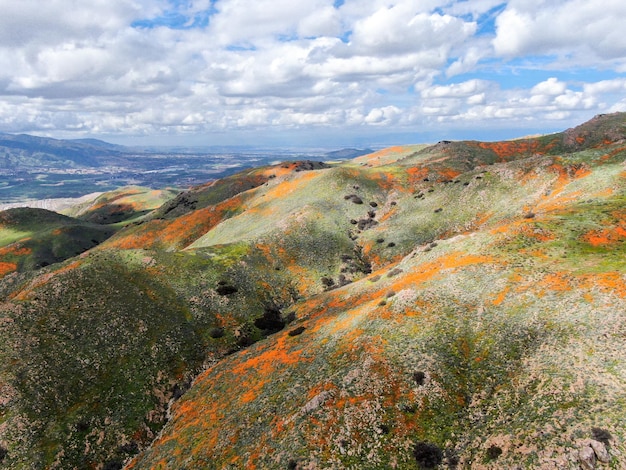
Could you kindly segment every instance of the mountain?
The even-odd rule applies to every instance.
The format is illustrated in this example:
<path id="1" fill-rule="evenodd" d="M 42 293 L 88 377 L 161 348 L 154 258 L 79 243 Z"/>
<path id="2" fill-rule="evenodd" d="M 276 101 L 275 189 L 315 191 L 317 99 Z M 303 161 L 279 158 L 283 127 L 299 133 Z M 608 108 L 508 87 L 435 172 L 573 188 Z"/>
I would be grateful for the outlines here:
<path id="1" fill-rule="evenodd" d="M 292 162 L 250 169 L 178 194 L 166 194 L 157 209 L 155 199 L 110 193 L 66 216 L 0 212 L 1 249 L 18 253 L 29 239 L 54 246 L 57 227 L 75 225 L 107 231 L 100 240 L 46 266 L 5 261 L 0 296 L 0 468 L 180 469 L 185 468 L 326 468 L 417 469 L 440 468 L 621 468 L 625 461 L 626 343 L 626 113 L 603 115 L 561 133 L 506 142 L 444 141 L 432 146 L 396 146 L 340 163 Z"/>
<path id="2" fill-rule="evenodd" d="M 0 133 L 0 155 L 4 155 L 3 164 L 0 168 L 23 167 L 34 167 L 43 166 L 49 168 L 99 167 L 122 155 L 124 147 L 118 146 L 94 139 L 78 140 L 61 140 L 27 135 L 23 134 L 17 135 Z"/>

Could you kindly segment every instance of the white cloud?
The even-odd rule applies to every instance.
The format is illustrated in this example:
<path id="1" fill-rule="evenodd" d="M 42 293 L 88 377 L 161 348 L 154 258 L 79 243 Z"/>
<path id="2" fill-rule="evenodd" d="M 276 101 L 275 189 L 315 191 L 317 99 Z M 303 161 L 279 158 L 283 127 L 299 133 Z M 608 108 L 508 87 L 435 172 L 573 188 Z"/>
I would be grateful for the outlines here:
<path id="1" fill-rule="evenodd" d="M 626 15 L 626 3 L 621 0 L 608 0 L 601 2 L 593 2 L 586 0 L 557 0 L 548 2 L 540 0 L 511 0 L 504 11 L 496 19 L 497 33 L 493 41 L 495 51 L 498 55 L 511 57 L 527 55 L 560 54 L 567 56 L 570 62 L 586 64 L 599 60 L 617 60 L 623 63 L 626 53 L 626 36 L 622 34 L 623 20 Z"/>
<path id="2" fill-rule="evenodd" d="M 388 8 L 382 8 L 370 16 L 358 21 L 355 25 L 352 39 L 352 43 L 357 52 L 378 55 L 395 55 L 422 50 L 435 49 L 449 50 L 453 46 L 461 42 L 474 33 L 476 25 L 448 15 L 417 13 L 410 3 L 400 3 Z"/>
<path id="3" fill-rule="evenodd" d="M 90 2 L 68 2 L 64 0 L 0 1 L 0 131 L 25 132 L 33 131 L 145 135 L 226 132 L 236 129 L 291 129 L 312 126 L 328 129 L 407 129 L 464 125 L 484 129 L 499 121 L 512 125 L 545 120 L 573 120 L 594 112 L 606 112 L 626 103 L 626 78 L 615 76 L 626 69 L 626 36 L 621 35 L 620 20 L 626 16 L 624 1 L 608 0 L 601 5 L 584 0 L 510 0 L 503 5 L 498 0 L 347 0 L 337 8 L 332 0 L 235 0 L 172 2 L 165 0 L 94 0 Z M 583 67 L 597 64 L 596 80 L 585 79 Z M 174 7 L 182 19 L 175 26 L 166 24 Z M 573 66 L 578 73 L 576 81 L 565 73 Z M 198 17 L 208 17 L 207 24 L 192 26 Z M 507 83 L 514 73 L 517 86 Z M 497 30 L 489 32 L 493 20 Z"/>
<path id="4" fill-rule="evenodd" d="M 468 97 L 473 95 L 486 89 L 488 85 L 487 82 L 480 80 L 469 80 L 469 81 L 443 86 L 434 86 L 428 89 L 423 90 L 421 94 L 423 98 L 449 98 Z"/>
<path id="5" fill-rule="evenodd" d="M 548 79 L 535 85 L 531 90 L 531 94 L 538 95 L 549 95 L 547 96 L 558 95 L 564 93 L 568 85 L 554 77 Z"/>
<path id="6" fill-rule="evenodd" d="M 333 37 L 341 34 L 341 19 L 338 10 L 331 6 L 327 6 L 314 11 L 309 15 L 304 17 L 299 21 L 297 29 L 299 36 L 304 37 L 311 37 L 326 36 Z"/>

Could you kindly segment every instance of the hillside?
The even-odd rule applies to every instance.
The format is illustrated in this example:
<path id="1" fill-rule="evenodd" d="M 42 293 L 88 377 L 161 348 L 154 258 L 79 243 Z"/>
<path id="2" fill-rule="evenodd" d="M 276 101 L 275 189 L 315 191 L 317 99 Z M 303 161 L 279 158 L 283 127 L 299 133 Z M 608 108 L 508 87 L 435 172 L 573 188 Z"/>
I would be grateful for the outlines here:
<path id="1" fill-rule="evenodd" d="M 119 158 L 129 151 L 123 147 L 111 144 L 94 139 L 72 140 L 61 140 L 27 135 L 23 134 L 19 135 L 0 133 L 0 152 L 4 157 L 0 160 L 0 168 L 8 169 L 18 167 L 33 167 L 64 168 L 95 167 L 102 166 L 105 161 L 110 165 L 112 160 Z"/>
<path id="2" fill-rule="evenodd" d="M 6 269 L 0 284 L 0 468 L 190 469 L 195 468 L 387 469 L 470 468 L 623 468 L 626 454 L 626 347 L 626 113 L 600 116 L 562 133 L 507 142 L 441 142 L 433 146 L 394 147 L 341 163 L 294 162 L 251 169 L 181 193 L 157 208 L 112 193 L 66 217 L 46 212 L 37 233 L 74 221 L 112 231 L 96 244 L 48 265 Z M 0 214 L 4 249 L 26 242 L 33 229 L 19 224 L 8 210 Z"/>

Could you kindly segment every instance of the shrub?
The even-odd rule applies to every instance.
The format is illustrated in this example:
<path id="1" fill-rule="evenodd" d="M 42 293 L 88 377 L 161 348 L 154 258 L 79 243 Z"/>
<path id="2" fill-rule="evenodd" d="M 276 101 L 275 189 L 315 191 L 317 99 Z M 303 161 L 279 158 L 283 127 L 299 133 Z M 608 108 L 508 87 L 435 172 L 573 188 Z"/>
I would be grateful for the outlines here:
<path id="1" fill-rule="evenodd" d="M 5 461 L 3 460 L 7 457 L 8 453 L 7 449 L 3 448 L 5 447 L 0 446 L 0 462 Z"/>
<path id="2" fill-rule="evenodd" d="M 395 276 L 403 272 L 404 271 L 400 268 L 395 268 L 393 269 L 387 273 L 387 277 L 390 278 Z"/>
<path id="3" fill-rule="evenodd" d="M 424 385 L 426 377 L 426 374 L 422 371 L 417 371 L 413 373 L 413 378 L 417 385 Z"/>
<path id="4" fill-rule="evenodd" d="M 393 242 L 389 242 L 391 243 L 388 243 L 387 247 L 391 248 L 396 246 L 397 245 Z"/>
<path id="5" fill-rule="evenodd" d="M 254 325 L 261 330 L 263 330 L 265 334 L 271 334 L 279 331 L 283 329 L 285 325 L 285 323 L 281 316 L 281 313 L 279 309 L 273 306 L 266 306 L 264 310 L 263 316 L 258 318 L 254 320 Z"/>
<path id="6" fill-rule="evenodd" d="M 357 226 L 359 230 L 365 230 L 377 225 L 378 225 L 378 222 L 371 218 L 367 218 L 369 219 L 360 219 L 358 222 Z"/>
<path id="7" fill-rule="evenodd" d="M 434 469 L 443 461 L 443 453 L 441 449 L 434 444 L 426 442 L 417 442 L 413 450 L 413 454 L 420 469 Z"/>
<path id="8" fill-rule="evenodd" d="M 490 460 L 496 460 L 502 453 L 503 452 L 501 448 L 497 446 L 493 445 L 487 449 L 487 458 Z"/>
<path id="9" fill-rule="evenodd" d="M 300 326 L 288 332 L 288 335 L 294 337 L 292 336 L 297 336 L 301 334 L 305 331 L 306 328 L 304 326 Z"/>
<path id="10" fill-rule="evenodd" d="M 237 292 L 238 290 L 236 287 L 231 285 L 225 281 L 220 281 L 219 280 L 217 288 L 216 286 L 216 292 L 220 295 L 224 296 L 233 294 Z"/>
<path id="11" fill-rule="evenodd" d="M 349 200 L 356 204 L 363 204 L 363 200 L 361 198 L 354 194 L 350 194 L 345 196 L 344 197 L 345 200 Z"/>
<path id="12" fill-rule="evenodd" d="M 123 464 L 121 461 L 117 460 L 110 460 L 104 463 L 103 470 L 120 470 L 123 468 Z"/>
<path id="13" fill-rule="evenodd" d="M 611 445 L 610 444 L 609 442 L 612 438 L 612 436 L 609 431 L 606 430 L 601 428 L 595 427 L 591 428 L 593 439 L 603 443 L 607 446 Z"/>
<path id="14" fill-rule="evenodd" d="M 377 208 L 378 204 L 376 202 L 372 201 L 369 204 L 370 206 L 375 208 L 376 206 Z"/>
<path id="15" fill-rule="evenodd" d="M 209 336 L 212 338 L 217 339 L 223 337 L 225 333 L 223 328 L 219 327 L 214 327 L 209 330 Z"/>

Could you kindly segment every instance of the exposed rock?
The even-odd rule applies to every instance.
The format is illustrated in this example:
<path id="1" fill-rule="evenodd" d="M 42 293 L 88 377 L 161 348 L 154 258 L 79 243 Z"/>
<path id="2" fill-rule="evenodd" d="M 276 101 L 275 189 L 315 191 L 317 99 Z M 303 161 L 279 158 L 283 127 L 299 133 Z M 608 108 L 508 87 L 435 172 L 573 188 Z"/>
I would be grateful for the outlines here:
<path id="1" fill-rule="evenodd" d="M 593 449 L 590 446 L 586 445 L 579 450 L 578 456 L 581 468 L 584 470 L 593 470 L 597 467 L 595 466 L 596 460 L 596 455 Z"/>
<path id="2" fill-rule="evenodd" d="M 601 462 L 606 463 L 610 462 L 610 457 L 608 452 L 604 443 L 595 440 L 591 440 L 589 444 L 593 450 L 597 459 Z"/>
<path id="3" fill-rule="evenodd" d="M 324 390 L 315 396 L 308 402 L 304 406 L 302 409 L 303 413 L 309 413 L 314 411 L 320 407 L 331 395 L 331 391 Z"/>

